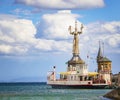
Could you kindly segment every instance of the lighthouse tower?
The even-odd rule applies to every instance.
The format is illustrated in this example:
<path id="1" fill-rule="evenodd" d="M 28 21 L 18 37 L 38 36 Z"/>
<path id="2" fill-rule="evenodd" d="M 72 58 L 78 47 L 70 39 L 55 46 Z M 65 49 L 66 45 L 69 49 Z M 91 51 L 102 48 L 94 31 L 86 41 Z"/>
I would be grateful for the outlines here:
<path id="1" fill-rule="evenodd" d="M 77 21 L 75 21 L 75 26 L 74 31 L 71 30 L 71 26 L 69 26 L 69 30 L 70 34 L 74 36 L 73 41 L 73 50 L 72 54 L 73 54 L 72 58 L 68 61 L 68 64 L 67 71 L 72 71 L 73 73 L 74 74 L 85 75 L 89 74 L 88 73 L 87 67 L 85 63 L 81 58 L 79 55 L 80 51 L 79 53 L 79 37 L 77 37 L 81 34 L 82 34 L 83 25 L 81 23 L 80 31 L 78 31 L 77 25 Z"/>

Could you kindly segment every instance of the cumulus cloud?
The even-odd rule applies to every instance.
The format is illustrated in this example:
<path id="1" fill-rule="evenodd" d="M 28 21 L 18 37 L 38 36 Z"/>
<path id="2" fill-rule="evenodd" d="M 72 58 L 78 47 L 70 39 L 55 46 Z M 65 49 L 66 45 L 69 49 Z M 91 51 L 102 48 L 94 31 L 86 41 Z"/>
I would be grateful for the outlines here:
<path id="1" fill-rule="evenodd" d="M 70 50 L 71 50 L 71 43 L 70 43 L 66 41 L 58 41 L 52 40 L 42 39 L 38 39 L 38 42 L 36 42 L 35 48 L 39 50 L 42 50 L 44 52 L 45 51 L 58 52 L 66 52 Z"/>
<path id="2" fill-rule="evenodd" d="M 2 17 L 2 19 L 0 19 L 0 51 L 3 53 L 23 53 L 27 51 L 27 48 L 26 47 L 28 43 L 32 42 L 34 38 L 34 34 L 36 33 L 36 30 L 33 24 L 32 25 L 32 21 L 24 19 L 20 19 L 13 17 L 12 17 L 8 15 L 7 17 L 7 14 L 5 18 Z M 0 17 L 2 16 L 4 15 L 0 15 Z"/>
<path id="3" fill-rule="evenodd" d="M 5 17 L 6 18 L 2 17 L 3 15 L 0 15 L 0 49 L 0 54 L 11 54 L 16 55 L 20 54 L 20 55 L 29 53 L 32 54 L 34 53 L 37 54 L 50 51 L 51 52 L 72 52 L 72 40 L 73 36 L 69 34 L 68 30 L 68 26 L 71 25 L 74 29 L 75 23 L 75 19 L 76 21 L 78 17 L 82 17 L 79 15 L 71 13 L 72 12 L 68 10 L 64 10 L 62 11 L 58 11 L 57 13 L 49 14 L 44 14 L 40 22 L 37 26 L 37 30 L 36 28 L 32 21 L 27 19 L 20 19 L 12 16 L 6 15 L 4 15 Z M 120 31 L 120 22 L 118 21 L 112 21 L 110 22 L 95 22 L 84 25 L 83 35 L 82 33 L 80 36 L 80 52 L 81 54 L 86 53 L 89 51 L 93 54 L 97 52 L 98 48 L 98 44 L 99 40 L 104 42 L 106 50 L 106 52 L 112 53 L 112 52 L 116 53 L 120 53 L 119 46 L 120 48 L 120 34 L 119 29 Z M 78 25 L 78 29 L 80 29 L 81 22 L 77 20 Z"/>
<path id="4" fill-rule="evenodd" d="M 15 3 L 25 4 L 26 5 L 33 6 L 37 8 L 44 9 L 85 9 L 94 8 L 103 7 L 104 5 L 104 0 L 57 0 L 53 1 L 47 0 L 33 0 L 35 1 L 31 0 L 15 0 Z"/>
<path id="5" fill-rule="evenodd" d="M 5 16 L 5 20 L 2 16 L 3 16 L 2 14 L 0 17 L 0 54 L 7 54 L 20 55 L 28 53 L 37 52 L 35 53 L 50 51 L 55 51 L 57 52 L 66 51 L 70 48 L 69 47 L 70 42 L 69 44 L 67 41 L 58 41 L 51 39 L 41 38 L 37 38 L 35 37 L 36 33 L 36 29 L 31 20 L 24 19 L 20 19 L 15 17 L 12 17 L 8 15 L 4 15 Z"/>
<path id="6" fill-rule="evenodd" d="M 76 14 L 72 14 L 70 10 L 64 10 L 60 11 L 56 12 L 58 13 L 50 14 L 44 14 L 42 17 L 42 21 L 39 23 L 38 28 L 38 33 L 43 33 L 43 35 L 45 38 L 60 39 L 66 39 L 70 36 L 68 32 L 68 29 L 69 25 L 74 25 L 75 19 L 76 21 L 78 17 L 82 17 L 81 16 Z M 44 30 L 42 30 L 42 32 L 40 27 L 44 28 Z"/>
<path id="7" fill-rule="evenodd" d="M 114 51 L 115 54 L 115 50 L 117 54 L 118 50 L 120 52 L 119 48 L 120 44 L 120 31 L 119 33 L 120 27 L 120 22 L 118 21 L 113 21 L 111 22 L 97 22 L 91 23 L 86 25 L 85 34 L 82 36 L 85 37 L 87 36 L 88 37 L 86 41 L 86 45 L 88 43 L 89 49 L 90 47 L 92 52 L 96 52 L 96 51 L 98 47 L 98 45 L 97 47 L 99 41 L 100 41 L 104 42 L 106 50 L 106 52 L 112 53 Z M 89 41 L 89 43 L 87 42 Z"/>
<path id="8" fill-rule="evenodd" d="M 95 22 L 84 25 L 83 34 L 79 36 L 80 38 L 80 51 L 82 52 L 86 52 L 90 51 L 92 53 L 96 53 L 98 51 L 98 47 L 99 41 L 100 41 L 104 42 L 105 46 L 105 48 L 109 51 L 106 51 L 110 53 L 116 50 L 117 53 L 119 51 L 120 41 L 120 31 L 119 33 L 120 27 L 120 22 L 118 21 L 112 21 L 110 22 Z M 50 14 L 44 14 L 42 17 L 42 22 L 40 22 L 38 26 L 41 30 L 41 26 L 43 30 L 38 32 L 38 34 L 43 33 L 42 36 L 43 37 L 48 39 L 52 39 L 56 40 L 56 39 L 60 40 L 63 39 L 64 41 L 68 40 L 68 42 L 72 42 L 72 37 L 69 33 L 68 30 L 68 26 L 71 25 L 74 29 L 75 24 L 75 20 L 78 20 L 76 19 L 82 16 L 75 14 L 71 13 L 71 11 L 67 10 L 64 10 L 60 11 L 56 12 L 58 13 Z M 79 21 L 77 21 L 79 30 L 79 26 L 80 28 L 81 22 Z M 72 49 L 72 46 L 71 47 Z"/>
<path id="9" fill-rule="evenodd" d="M 14 18 L 16 19 L 6 19 L 0 20 L 0 36 L 1 34 L 0 40 L 3 41 L 14 42 L 18 42 L 20 43 L 22 41 L 27 42 L 31 41 L 34 37 L 34 34 L 36 34 L 36 30 L 33 24 L 32 25 L 32 21 L 24 19 L 20 19 Z"/>

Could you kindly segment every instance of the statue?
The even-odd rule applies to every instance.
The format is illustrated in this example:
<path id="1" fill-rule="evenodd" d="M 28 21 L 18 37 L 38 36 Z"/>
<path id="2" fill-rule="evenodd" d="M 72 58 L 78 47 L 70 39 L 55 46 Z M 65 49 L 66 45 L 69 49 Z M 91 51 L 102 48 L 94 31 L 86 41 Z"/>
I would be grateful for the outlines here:
<path id="1" fill-rule="evenodd" d="M 75 31 L 72 32 L 71 27 L 70 25 L 69 28 L 70 34 L 74 35 L 73 44 L 73 55 L 79 55 L 79 41 L 78 34 L 82 34 L 83 24 L 81 24 L 80 31 L 77 30 L 77 21 L 75 21 Z"/>

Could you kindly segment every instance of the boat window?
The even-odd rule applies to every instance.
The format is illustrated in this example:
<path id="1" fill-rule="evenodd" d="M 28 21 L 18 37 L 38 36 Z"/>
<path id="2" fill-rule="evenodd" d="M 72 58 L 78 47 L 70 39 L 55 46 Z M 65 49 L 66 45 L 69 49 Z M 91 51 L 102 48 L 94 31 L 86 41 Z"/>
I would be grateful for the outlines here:
<path id="1" fill-rule="evenodd" d="M 91 84 L 89 81 L 88 84 Z"/>
<path id="2" fill-rule="evenodd" d="M 71 80 L 73 80 L 73 76 L 71 76 Z"/>
<path id="3" fill-rule="evenodd" d="M 85 78 L 85 82 L 87 79 L 87 75 Z"/>
<path id="4" fill-rule="evenodd" d="M 82 76 L 80 76 L 80 81 L 82 81 Z"/>
<path id="5" fill-rule="evenodd" d="M 74 80 L 76 80 L 76 76 L 74 76 Z"/>

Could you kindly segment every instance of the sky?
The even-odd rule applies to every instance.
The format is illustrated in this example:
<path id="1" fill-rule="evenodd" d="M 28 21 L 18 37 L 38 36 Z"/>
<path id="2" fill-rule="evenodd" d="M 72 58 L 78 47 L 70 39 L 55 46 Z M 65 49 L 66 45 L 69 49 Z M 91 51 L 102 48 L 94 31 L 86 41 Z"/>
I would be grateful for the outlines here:
<path id="1" fill-rule="evenodd" d="M 56 66 L 57 73 L 66 71 L 67 66 L 66 62 L 71 59 L 72 55 L 72 46 L 73 36 L 69 34 L 68 28 L 71 24 L 72 28 L 72 31 L 74 31 L 75 21 L 77 21 L 78 27 L 78 32 L 82 23 L 84 27 L 83 32 L 79 37 L 79 41 L 80 57 L 85 61 L 88 66 L 89 71 L 94 71 L 97 69 L 96 58 L 98 52 L 99 44 L 100 40 L 102 44 L 103 55 L 110 59 L 112 62 L 112 73 L 115 74 L 120 72 L 120 15 L 119 8 L 120 0 L 61 0 L 54 0 L 56 1 L 48 0 L 0 0 L 0 82 L 39 82 L 46 81 L 47 72 L 51 70 L 53 66 Z M 86 57 L 89 56 L 89 59 Z"/>

